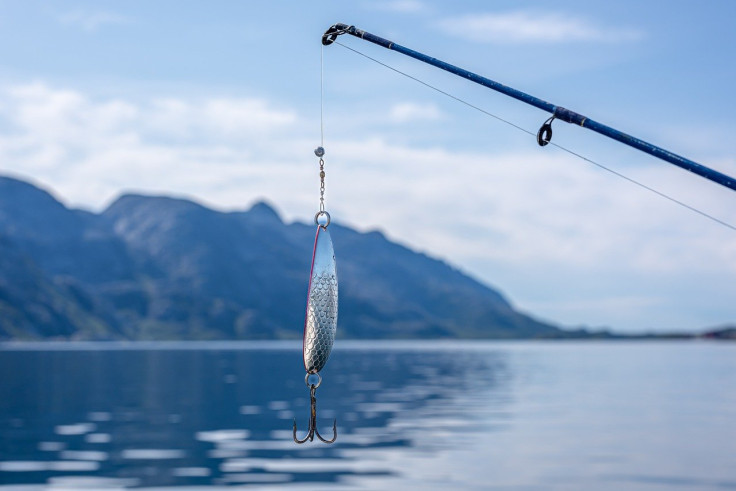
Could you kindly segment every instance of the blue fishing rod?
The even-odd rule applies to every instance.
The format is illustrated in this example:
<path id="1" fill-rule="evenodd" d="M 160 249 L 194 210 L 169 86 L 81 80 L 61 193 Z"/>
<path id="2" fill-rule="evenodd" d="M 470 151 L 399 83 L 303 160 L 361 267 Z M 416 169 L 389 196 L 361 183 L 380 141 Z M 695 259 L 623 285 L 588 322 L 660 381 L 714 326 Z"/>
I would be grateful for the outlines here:
<path id="1" fill-rule="evenodd" d="M 349 25 L 339 23 L 330 27 L 322 37 L 322 44 L 327 46 L 333 43 L 339 35 L 348 34 L 400 53 L 454 74 L 528 104 L 551 114 L 537 133 L 537 141 L 540 146 L 545 146 L 552 140 L 552 122 L 557 119 L 584 127 L 682 168 L 736 191 L 736 179 L 679 155 L 603 124 L 568 109 L 553 104 L 477 74 L 405 47 L 393 42 Z"/>

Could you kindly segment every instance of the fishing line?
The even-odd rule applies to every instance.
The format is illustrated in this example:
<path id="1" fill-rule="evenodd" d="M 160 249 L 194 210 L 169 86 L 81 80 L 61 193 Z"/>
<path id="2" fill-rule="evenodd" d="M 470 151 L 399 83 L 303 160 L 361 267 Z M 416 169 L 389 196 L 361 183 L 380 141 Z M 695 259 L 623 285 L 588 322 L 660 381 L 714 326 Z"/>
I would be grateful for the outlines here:
<path id="1" fill-rule="evenodd" d="M 333 422 L 333 437 L 329 439 L 322 436 L 317 428 L 316 390 L 321 385 L 322 379 L 320 372 L 327 362 L 334 343 L 337 325 L 338 301 L 338 288 L 336 262 L 333 244 L 328 228 L 331 220 L 330 215 L 325 209 L 324 200 L 325 189 L 324 136 L 323 112 L 324 88 L 323 48 L 320 57 L 320 129 L 321 145 L 313 152 L 319 159 L 319 177 L 320 181 L 319 208 L 314 218 L 316 229 L 310 274 L 303 334 L 303 344 L 302 351 L 305 370 L 305 383 L 310 391 L 310 415 L 306 437 L 298 438 L 296 418 L 293 423 L 293 440 L 298 444 L 314 441 L 315 437 L 320 441 L 328 444 L 335 443 L 337 436 L 336 418 Z"/>
<path id="2" fill-rule="evenodd" d="M 320 142 L 320 146 L 324 148 L 324 117 L 323 115 L 324 111 L 324 59 L 323 54 L 324 50 L 324 46 L 320 44 Z"/>
<path id="3" fill-rule="evenodd" d="M 549 143 L 555 147 L 631 183 L 655 194 L 667 200 L 704 217 L 731 230 L 736 231 L 736 226 L 722 220 L 666 194 L 595 161 L 576 152 L 553 142 Z M 495 119 L 536 138 L 537 134 L 471 103 L 439 88 L 378 60 L 360 51 L 350 47 L 338 41 L 334 41 L 334 43 L 401 75 L 421 84 L 422 85 Z"/>

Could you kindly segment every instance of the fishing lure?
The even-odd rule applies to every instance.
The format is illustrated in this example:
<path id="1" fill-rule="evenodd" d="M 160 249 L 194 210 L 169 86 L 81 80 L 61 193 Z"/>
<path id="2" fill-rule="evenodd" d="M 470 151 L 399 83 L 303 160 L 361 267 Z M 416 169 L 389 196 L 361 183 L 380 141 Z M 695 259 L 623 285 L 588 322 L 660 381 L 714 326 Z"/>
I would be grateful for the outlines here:
<path id="1" fill-rule="evenodd" d="M 317 224 L 308 292 L 303 338 L 303 359 L 306 372 L 305 383 L 310 388 L 310 416 L 307 436 L 302 439 L 297 438 L 296 418 L 293 425 L 293 438 L 295 442 L 301 444 L 307 441 L 313 441 L 315 436 L 324 443 L 334 443 L 337 437 L 336 418 L 333 423 L 333 437 L 329 440 L 322 437 L 317 429 L 316 418 L 316 391 L 321 383 L 321 377 L 319 373 L 325 365 L 330 355 L 336 334 L 338 306 L 338 289 L 336 263 L 333 245 L 329 231 L 330 215 L 324 208 L 324 149 L 319 147 L 314 151 L 320 160 L 320 209 L 316 214 L 314 220 Z"/>

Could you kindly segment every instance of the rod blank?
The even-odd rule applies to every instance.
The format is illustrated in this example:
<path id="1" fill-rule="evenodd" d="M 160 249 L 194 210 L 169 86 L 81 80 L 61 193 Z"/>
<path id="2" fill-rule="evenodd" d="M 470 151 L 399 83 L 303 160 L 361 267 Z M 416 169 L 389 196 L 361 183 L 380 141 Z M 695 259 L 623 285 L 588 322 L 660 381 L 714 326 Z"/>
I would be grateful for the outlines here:
<path id="1" fill-rule="evenodd" d="M 454 74 L 535 107 L 553 115 L 557 119 L 586 128 L 646 153 L 736 191 L 736 179 L 684 157 L 625 133 L 570 110 L 553 104 L 485 77 L 400 45 L 388 40 L 346 24 L 338 23 L 329 28 L 323 35 L 322 40 L 323 45 L 331 45 L 340 34 L 349 34 L 369 42 L 400 53 Z"/>

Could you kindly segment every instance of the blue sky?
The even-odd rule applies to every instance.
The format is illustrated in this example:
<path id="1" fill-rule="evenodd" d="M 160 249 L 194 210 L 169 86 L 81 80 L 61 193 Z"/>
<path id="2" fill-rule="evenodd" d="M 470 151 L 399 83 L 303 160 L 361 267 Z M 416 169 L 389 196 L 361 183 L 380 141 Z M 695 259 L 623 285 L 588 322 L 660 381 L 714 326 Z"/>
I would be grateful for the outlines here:
<path id="1" fill-rule="evenodd" d="M 311 151 L 319 142 L 320 34 L 335 21 L 348 23 L 579 112 L 732 175 L 736 174 L 736 94 L 736 62 L 736 3 L 728 1 L 513 2 L 351 1 L 310 2 L 54 1 L 0 2 L 0 172 L 29 179 L 52 190 L 67 205 L 99 210 L 125 190 L 187 196 L 219 209 L 243 209 L 262 197 L 274 204 L 287 220 L 311 220 L 318 202 L 317 162 Z M 531 137 L 339 47 L 325 48 L 325 135 L 328 209 L 336 220 L 363 230 L 382 229 L 388 237 L 451 263 L 502 291 L 522 310 L 565 325 L 605 326 L 621 331 L 696 329 L 736 321 L 736 233 L 551 147 L 539 148 Z M 736 225 L 736 195 L 707 181 L 587 131 L 557 122 L 553 141 Z M 339 41 L 535 132 L 547 114 L 361 40 L 344 36 Z"/>

